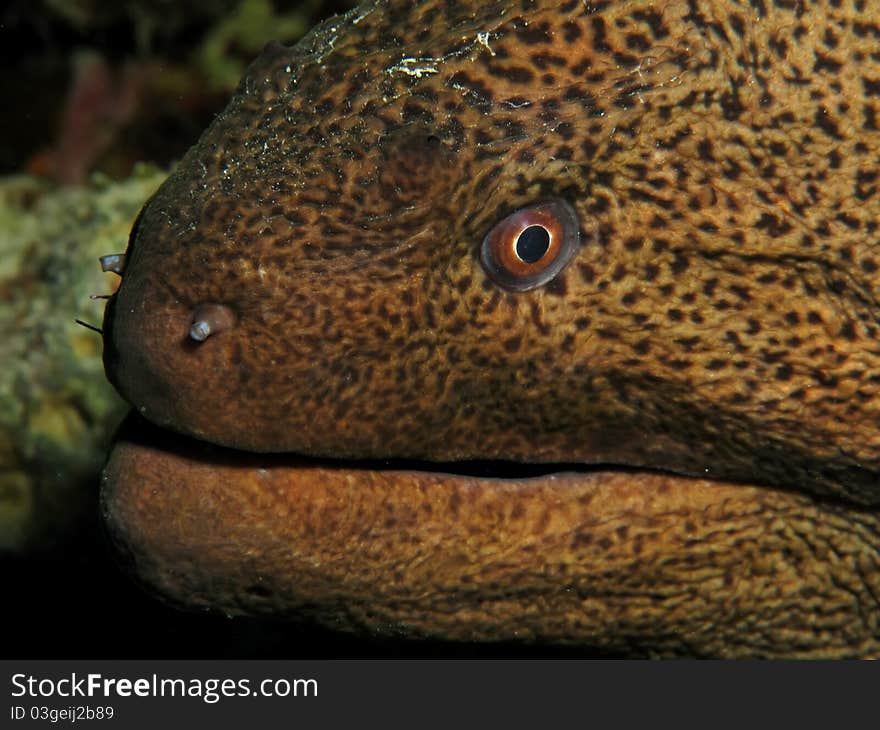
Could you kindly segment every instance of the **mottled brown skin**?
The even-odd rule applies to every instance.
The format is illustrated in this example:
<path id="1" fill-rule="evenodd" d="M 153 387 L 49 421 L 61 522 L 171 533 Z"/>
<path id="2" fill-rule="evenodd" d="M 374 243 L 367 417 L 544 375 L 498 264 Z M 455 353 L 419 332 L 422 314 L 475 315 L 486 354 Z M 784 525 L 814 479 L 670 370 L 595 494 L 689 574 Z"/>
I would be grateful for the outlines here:
<path id="1" fill-rule="evenodd" d="M 321 26 L 296 48 L 270 47 L 251 68 L 237 95 L 145 208 L 132 237 L 122 284 L 105 318 L 106 364 L 111 380 L 143 414 L 160 425 L 229 446 L 262 451 L 287 450 L 328 457 L 490 458 L 547 462 L 616 463 L 795 489 L 869 506 L 880 504 L 880 348 L 877 344 L 878 110 L 880 106 L 880 21 L 867 2 L 802 2 L 443 2 L 374 2 Z M 578 212 L 584 246 L 551 283 L 529 292 L 509 293 L 492 283 L 479 264 L 480 242 L 493 225 L 514 210 L 550 197 L 566 199 Z M 221 304 L 235 313 L 236 325 L 197 344 L 187 337 L 193 311 L 204 304 Z M 795 513 L 808 505 L 831 536 L 842 529 L 806 497 L 786 504 Z"/>
<path id="2" fill-rule="evenodd" d="M 880 657 L 880 514 L 819 501 L 805 494 L 660 474 L 614 472 L 564 473 L 528 479 L 496 479 L 374 468 L 349 469 L 291 458 L 248 455 L 181 439 L 129 430 L 116 447 L 106 470 L 103 494 L 108 524 L 142 580 L 179 604 L 227 613 L 312 618 L 338 631 L 464 641 L 509 641 L 575 644 L 624 656 L 809 657 Z"/>
<path id="3" fill-rule="evenodd" d="M 708 2 L 525 3 L 379 2 L 324 25 L 295 49 L 272 48 L 251 68 L 238 94 L 146 207 L 133 240 L 122 285 L 108 315 L 108 366 L 114 383 L 147 417 L 163 425 L 234 447 L 340 456 L 415 456 L 433 459 L 485 458 L 627 463 L 830 491 L 875 504 L 880 456 L 876 229 L 880 214 L 875 181 L 880 134 L 872 121 L 880 103 L 880 63 L 874 57 L 880 26 L 848 5 Z M 476 256 L 483 236 L 503 215 L 546 196 L 565 197 L 576 207 L 588 245 L 551 285 L 523 294 L 506 293 L 489 281 Z M 239 315 L 239 327 L 198 345 L 186 339 L 192 310 L 206 302 L 224 303 Z"/>

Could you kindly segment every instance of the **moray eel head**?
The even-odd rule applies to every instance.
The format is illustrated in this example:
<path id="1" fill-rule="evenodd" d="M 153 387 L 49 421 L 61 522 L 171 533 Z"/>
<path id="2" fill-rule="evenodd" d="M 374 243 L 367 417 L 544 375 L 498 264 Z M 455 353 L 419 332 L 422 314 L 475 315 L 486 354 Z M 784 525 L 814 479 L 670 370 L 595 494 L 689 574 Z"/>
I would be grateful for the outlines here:
<path id="1" fill-rule="evenodd" d="M 271 45 L 251 67 L 233 100 L 145 207 L 131 237 L 122 284 L 105 317 L 105 366 L 113 383 L 149 420 L 178 431 L 237 448 L 341 457 L 609 462 L 790 486 L 876 504 L 880 447 L 876 329 L 876 197 L 861 197 L 880 139 L 864 118 L 878 103 L 867 65 L 857 74 L 841 74 L 830 61 L 817 67 L 821 33 L 801 34 L 795 10 L 774 6 L 760 22 L 736 3 L 634 2 L 445 3 L 373 2 L 321 26 L 294 49 Z M 869 64 L 872 38 L 852 32 L 841 43 Z M 834 20 L 815 8 L 807 21 L 817 28 Z"/>

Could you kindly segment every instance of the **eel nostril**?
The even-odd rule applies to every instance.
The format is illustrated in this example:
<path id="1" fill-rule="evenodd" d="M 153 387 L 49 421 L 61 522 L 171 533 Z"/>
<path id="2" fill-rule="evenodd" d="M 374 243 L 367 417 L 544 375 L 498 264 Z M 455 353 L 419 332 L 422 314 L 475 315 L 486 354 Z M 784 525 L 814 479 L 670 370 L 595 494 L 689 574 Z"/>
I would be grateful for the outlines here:
<path id="1" fill-rule="evenodd" d="M 101 256 L 99 259 L 101 265 L 102 271 L 115 273 L 120 276 L 122 276 L 125 268 L 126 256 L 125 254 L 111 254 L 109 255 Z"/>
<path id="2" fill-rule="evenodd" d="M 204 341 L 211 335 L 230 329 L 236 325 L 237 317 L 230 307 L 221 304 L 212 303 L 200 305 L 194 310 L 189 331 L 189 337 L 198 342 Z"/>

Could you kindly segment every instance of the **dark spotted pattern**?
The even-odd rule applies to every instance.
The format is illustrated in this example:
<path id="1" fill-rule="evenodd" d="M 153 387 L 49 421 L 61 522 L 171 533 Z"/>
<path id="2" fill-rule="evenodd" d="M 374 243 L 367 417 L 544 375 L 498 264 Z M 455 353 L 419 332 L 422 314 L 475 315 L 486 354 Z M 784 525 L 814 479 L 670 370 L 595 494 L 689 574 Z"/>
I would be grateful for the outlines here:
<path id="1" fill-rule="evenodd" d="M 293 50 L 272 45 L 251 68 L 238 94 L 145 208 L 133 234 L 121 288 L 109 305 L 105 326 L 107 373 L 139 410 L 159 424 L 242 449 L 295 451 L 334 457 L 498 458 L 547 462 L 620 463 L 800 490 L 794 491 L 626 472 L 527 483 L 337 469 L 327 477 L 308 470 L 206 469 L 204 454 L 183 465 L 146 449 L 146 467 L 134 456 L 105 483 L 108 517 L 152 583 L 181 600 L 235 610 L 313 610 L 332 625 L 393 626 L 454 638 L 567 640 L 670 654 L 878 655 L 878 513 L 836 499 L 880 504 L 880 347 L 877 343 L 880 26 L 870 5 L 859 0 L 456 2 L 370 2 L 318 28 Z M 480 265 L 481 240 L 505 216 L 543 200 L 567 200 L 577 211 L 582 246 L 560 275 L 528 292 L 510 292 L 493 283 Z M 188 336 L 194 315 L 222 311 L 224 325 L 199 344 Z M 258 574 L 271 593 L 248 592 Z"/>
<path id="2" fill-rule="evenodd" d="M 271 46 L 250 70 L 235 98 L 147 206 L 133 240 L 123 285 L 107 316 L 109 372 L 124 394 L 157 422 L 232 446 L 339 456 L 493 457 L 633 463 L 838 493 L 869 504 L 879 502 L 880 436 L 877 245 L 880 82 L 879 24 L 851 2 L 423 2 L 373 2 L 325 24 L 295 49 Z M 479 243 L 493 225 L 514 210 L 551 196 L 574 204 L 589 244 L 552 284 L 524 295 L 500 291 L 478 266 Z M 205 302 L 229 306 L 239 318 L 238 329 L 193 348 L 184 336 L 192 310 Z"/>

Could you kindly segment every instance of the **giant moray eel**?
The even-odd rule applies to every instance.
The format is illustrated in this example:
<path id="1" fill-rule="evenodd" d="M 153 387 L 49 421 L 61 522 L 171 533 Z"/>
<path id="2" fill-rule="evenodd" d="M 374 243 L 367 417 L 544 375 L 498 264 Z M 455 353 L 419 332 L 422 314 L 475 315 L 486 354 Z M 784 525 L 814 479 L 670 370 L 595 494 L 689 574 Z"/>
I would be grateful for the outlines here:
<path id="1" fill-rule="evenodd" d="M 565 642 L 649 655 L 870 656 L 880 655 L 880 347 L 878 343 L 880 6 L 863 0 L 471 1 L 374 1 L 320 26 L 293 49 L 272 44 L 250 68 L 236 95 L 146 206 L 132 232 L 121 285 L 105 313 L 105 361 L 110 379 L 139 412 L 159 426 L 236 450 L 297 453 L 300 457 L 260 456 L 160 435 L 152 442 L 123 437 L 108 464 L 103 492 L 109 525 L 143 579 L 177 602 L 235 612 L 307 615 L 341 629 L 460 639 Z"/>

